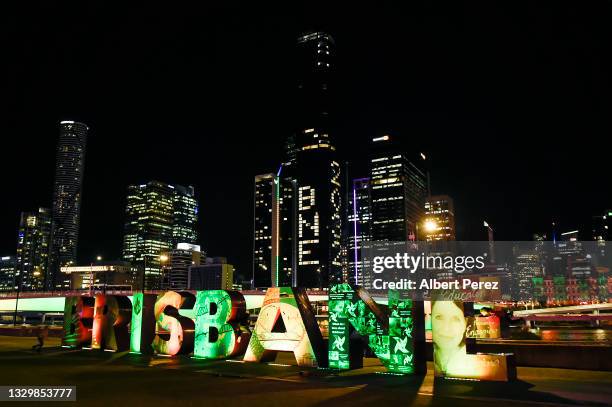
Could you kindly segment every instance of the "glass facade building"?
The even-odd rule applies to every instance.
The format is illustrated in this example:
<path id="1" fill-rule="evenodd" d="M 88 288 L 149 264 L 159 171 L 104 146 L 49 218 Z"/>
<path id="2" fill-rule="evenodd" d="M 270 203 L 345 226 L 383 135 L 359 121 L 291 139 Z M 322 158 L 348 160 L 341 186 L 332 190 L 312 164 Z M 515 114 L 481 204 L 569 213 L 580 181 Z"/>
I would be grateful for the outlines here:
<path id="1" fill-rule="evenodd" d="M 28 291 L 43 290 L 47 279 L 49 260 L 49 249 L 51 237 L 51 217 L 48 209 L 44 208 L 39 208 L 38 212 L 22 212 L 20 219 L 17 244 L 15 283 L 19 290 Z"/>
<path id="2" fill-rule="evenodd" d="M 142 271 L 140 287 L 144 283 L 145 289 L 160 289 L 162 284 L 162 266 L 161 254 L 168 254 L 180 243 L 197 244 L 197 230 L 198 208 L 193 187 L 185 187 L 152 181 L 146 184 L 129 186 L 126 202 L 126 218 L 123 247 L 123 259 L 138 267 Z"/>
<path id="3" fill-rule="evenodd" d="M 452 198 L 446 195 L 429 196 L 425 204 L 424 238 L 427 242 L 436 241 L 452 241 L 456 240 L 455 229 L 455 223 L 454 204 Z"/>
<path id="4" fill-rule="evenodd" d="M 295 218 L 295 181 L 286 177 L 281 177 L 282 168 L 277 174 L 270 173 L 256 176 L 254 183 L 254 217 L 253 266 L 252 287 L 257 288 L 262 288 L 293 285 L 295 227 L 293 222 Z"/>
<path id="5" fill-rule="evenodd" d="M 405 242 L 411 240 L 416 240 L 422 237 L 419 226 L 424 217 L 425 200 L 427 193 L 427 180 L 424 168 L 424 156 L 417 156 L 411 159 L 397 148 L 391 136 L 386 135 L 372 139 L 372 156 L 370 162 L 370 188 L 372 219 L 371 235 L 373 241 Z"/>
<path id="6" fill-rule="evenodd" d="M 79 230 L 80 211 L 82 196 L 82 188 L 88 130 L 88 126 L 82 123 L 71 121 L 61 121 L 60 126 L 60 135 L 57 150 L 54 189 L 52 207 L 52 217 L 51 244 L 49 250 L 49 266 L 45 285 L 47 289 L 59 288 L 61 276 L 60 267 L 76 264 Z"/>
<path id="7" fill-rule="evenodd" d="M 0 291 L 12 291 L 16 290 L 16 282 L 15 278 L 16 268 L 16 260 L 15 256 L 0 256 Z"/>
<path id="8" fill-rule="evenodd" d="M 348 197 L 348 223 L 351 229 L 348 237 L 347 254 L 349 269 L 349 274 L 348 281 L 352 284 L 363 286 L 367 289 L 371 288 L 373 277 L 371 274 L 365 272 L 368 268 L 369 262 L 365 255 L 364 247 L 371 241 L 371 223 L 372 219 L 371 210 L 370 183 L 369 178 L 353 179 L 352 191 Z"/>
<path id="9" fill-rule="evenodd" d="M 296 268 L 295 285 L 308 288 L 325 288 L 342 280 L 341 241 L 341 211 L 340 168 L 335 147 L 330 133 L 329 110 L 330 105 L 329 84 L 332 80 L 335 42 L 330 35 L 322 32 L 314 32 L 298 37 L 298 91 L 297 100 L 298 112 L 295 135 L 291 143 L 292 149 L 289 159 L 294 161 L 289 172 L 296 181 Z"/>

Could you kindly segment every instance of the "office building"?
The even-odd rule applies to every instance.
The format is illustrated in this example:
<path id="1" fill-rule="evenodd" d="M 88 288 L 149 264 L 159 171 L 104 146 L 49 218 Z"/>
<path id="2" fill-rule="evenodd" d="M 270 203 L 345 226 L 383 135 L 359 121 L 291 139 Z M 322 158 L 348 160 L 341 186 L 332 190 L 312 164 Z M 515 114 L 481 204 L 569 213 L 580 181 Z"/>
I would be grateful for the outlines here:
<path id="1" fill-rule="evenodd" d="M 60 269 L 63 283 L 68 288 L 72 290 L 88 290 L 92 289 L 99 290 L 129 290 L 136 289 L 136 285 L 137 269 L 127 262 L 119 261 L 111 262 L 98 262 L 83 266 L 65 266 Z"/>
<path id="2" fill-rule="evenodd" d="M 165 267 L 163 253 L 167 256 L 178 243 L 197 244 L 197 229 L 198 207 L 193 187 L 185 187 L 154 181 L 145 184 L 129 186 L 126 205 L 126 218 L 123 248 L 123 259 L 139 268 L 141 276 L 140 280 L 146 289 L 161 289 L 163 279 L 162 267 Z"/>
<path id="3" fill-rule="evenodd" d="M 541 256 L 536 242 L 530 247 L 516 248 L 514 258 L 513 270 L 512 270 L 514 286 L 512 287 L 513 291 L 513 299 L 525 301 L 532 300 L 537 300 L 537 295 L 534 284 L 535 279 L 543 278 L 543 269 Z"/>
<path id="4" fill-rule="evenodd" d="M 201 261 L 205 259 L 205 253 L 202 252 L 199 245 L 184 243 L 180 243 L 169 253 L 169 259 L 170 267 L 168 275 L 168 285 L 163 289 L 176 290 L 186 290 L 189 285 L 189 267 L 200 265 Z"/>
<path id="5" fill-rule="evenodd" d="M 348 198 L 348 223 L 350 230 L 348 237 L 347 252 L 349 271 L 348 282 L 362 286 L 367 289 L 372 288 L 373 273 L 368 272 L 370 266 L 370 262 L 366 254 L 366 247 L 371 240 L 371 208 L 370 185 L 369 178 L 353 179 L 351 191 Z"/>
<path id="6" fill-rule="evenodd" d="M 295 241 L 295 181 L 289 177 L 281 176 L 282 167 L 277 174 L 270 173 L 256 176 L 254 184 L 254 217 L 253 266 L 252 287 L 257 288 L 264 288 L 278 286 L 293 286 L 293 280 Z"/>
<path id="7" fill-rule="evenodd" d="M 455 230 L 455 221 L 454 206 L 452 198 L 446 195 L 436 195 L 428 198 L 425 203 L 425 218 L 423 224 L 423 229 L 424 233 L 422 235 L 425 241 L 429 242 L 438 241 L 453 241 L 456 239 Z"/>
<path id="8" fill-rule="evenodd" d="M 419 227 L 424 217 L 424 210 L 427 191 L 427 182 L 424 167 L 424 155 L 420 154 L 410 158 L 398 148 L 397 144 L 389 134 L 373 138 L 371 147 L 372 151 L 370 162 L 370 189 L 372 220 L 371 233 L 373 241 L 404 242 L 421 238 L 423 234 Z"/>
<path id="9" fill-rule="evenodd" d="M 85 124 L 73 121 L 61 121 L 60 126 L 60 134 L 57 149 L 54 190 L 53 194 L 51 240 L 49 251 L 49 269 L 45 285 L 47 289 L 56 289 L 57 280 L 60 276 L 60 267 L 76 263 L 78 243 L 81 200 L 87 138 L 89 128 Z"/>
<path id="10" fill-rule="evenodd" d="M 289 161 L 293 160 L 289 173 L 297 182 L 296 207 L 296 286 L 309 288 L 325 288 L 342 280 L 341 259 L 341 218 L 340 167 L 330 131 L 330 105 L 329 86 L 333 72 L 334 40 L 330 35 L 322 32 L 313 32 L 299 37 L 297 46 L 298 58 L 298 84 L 296 130 L 291 144 L 293 148 Z"/>
<path id="11" fill-rule="evenodd" d="M 48 209 L 44 208 L 39 208 L 38 212 L 22 212 L 20 220 L 17 245 L 16 268 L 16 284 L 19 290 L 28 291 L 44 290 L 46 281 L 49 262 L 49 253 L 51 234 L 51 217 Z"/>
<path id="12" fill-rule="evenodd" d="M 12 291 L 16 290 L 16 283 L 15 279 L 16 267 L 16 260 L 15 256 L 0 256 L 0 292 L 5 291 Z"/>
<path id="13" fill-rule="evenodd" d="M 189 266 L 189 290 L 231 290 L 233 287 L 233 277 L 234 269 L 233 265 L 227 263 L 227 259 L 220 257 L 211 258 L 207 257 L 205 262 L 198 265 Z"/>

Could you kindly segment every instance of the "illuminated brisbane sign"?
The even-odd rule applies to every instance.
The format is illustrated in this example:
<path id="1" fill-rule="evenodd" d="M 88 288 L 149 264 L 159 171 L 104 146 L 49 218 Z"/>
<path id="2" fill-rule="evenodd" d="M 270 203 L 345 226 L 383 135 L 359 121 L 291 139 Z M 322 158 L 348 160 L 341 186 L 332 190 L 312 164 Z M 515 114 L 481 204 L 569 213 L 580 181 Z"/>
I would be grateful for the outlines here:
<path id="1" fill-rule="evenodd" d="M 377 304 L 365 289 L 340 283 L 329 289 L 328 341 L 324 340 L 306 291 L 300 288 L 276 287 L 268 289 L 253 330 L 249 329 L 245 297 L 238 291 L 215 290 L 199 291 L 195 293 L 168 291 L 161 294 L 136 293 L 131 301 L 125 296 L 99 294 L 94 297 L 67 297 L 65 304 L 65 333 L 62 346 L 75 347 L 89 346 L 93 349 L 149 354 L 176 355 L 191 355 L 195 358 L 210 359 L 241 358 L 245 361 L 254 363 L 274 360 L 278 352 L 292 352 L 299 366 L 348 370 L 363 366 L 364 347 L 368 347 L 390 372 L 401 374 L 426 374 L 424 307 L 422 301 L 401 298 L 397 291 L 389 290 L 388 305 Z M 439 376 L 504 381 L 514 379 L 515 373 L 511 355 L 470 353 L 466 334 L 468 327 L 466 312 L 471 310 L 470 305 L 454 301 L 434 301 L 431 310 L 435 374 Z"/>

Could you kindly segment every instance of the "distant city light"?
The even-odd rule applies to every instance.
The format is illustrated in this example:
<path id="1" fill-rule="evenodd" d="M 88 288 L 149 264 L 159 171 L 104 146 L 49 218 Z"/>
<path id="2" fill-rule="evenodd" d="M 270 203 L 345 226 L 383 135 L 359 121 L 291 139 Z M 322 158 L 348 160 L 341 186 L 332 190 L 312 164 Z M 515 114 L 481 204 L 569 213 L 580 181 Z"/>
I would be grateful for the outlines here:
<path id="1" fill-rule="evenodd" d="M 390 139 L 391 138 L 387 135 L 385 135 L 385 136 L 373 138 L 372 141 L 375 142 L 382 141 L 386 141 Z"/>

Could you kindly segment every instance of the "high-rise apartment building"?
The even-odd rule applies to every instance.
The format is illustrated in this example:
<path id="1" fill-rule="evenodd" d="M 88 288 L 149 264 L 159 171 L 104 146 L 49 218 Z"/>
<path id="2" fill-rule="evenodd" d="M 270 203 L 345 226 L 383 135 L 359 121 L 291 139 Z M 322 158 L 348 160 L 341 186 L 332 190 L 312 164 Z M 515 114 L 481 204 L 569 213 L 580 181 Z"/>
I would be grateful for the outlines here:
<path id="1" fill-rule="evenodd" d="M 179 243 L 197 244 L 197 229 L 198 207 L 193 187 L 185 187 L 154 181 L 145 184 L 129 186 L 126 205 L 126 218 L 123 251 L 123 259 L 142 269 L 141 286 L 143 281 L 146 289 L 156 289 L 161 288 L 162 278 L 162 254 L 168 254 Z"/>
<path id="2" fill-rule="evenodd" d="M 17 245 L 15 283 L 19 290 L 29 291 L 40 290 L 44 289 L 48 278 L 49 252 L 51 229 L 51 217 L 48 209 L 44 208 L 39 208 L 38 212 L 22 212 L 19 227 Z"/>
<path id="3" fill-rule="evenodd" d="M 82 123 L 71 121 L 61 121 L 60 126 L 60 135 L 57 148 L 52 214 L 51 244 L 49 250 L 49 264 L 46 283 L 46 289 L 56 289 L 57 280 L 61 278 L 60 268 L 67 265 L 76 264 L 79 230 L 80 211 L 82 196 L 82 188 L 88 130 L 88 126 Z"/>

